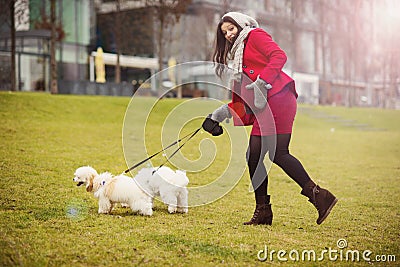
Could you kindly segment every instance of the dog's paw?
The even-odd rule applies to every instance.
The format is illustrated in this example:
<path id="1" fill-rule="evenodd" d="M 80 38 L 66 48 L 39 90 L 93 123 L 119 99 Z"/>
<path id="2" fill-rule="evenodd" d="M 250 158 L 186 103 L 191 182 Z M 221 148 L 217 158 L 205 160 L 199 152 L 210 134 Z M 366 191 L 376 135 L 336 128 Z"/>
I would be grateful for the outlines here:
<path id="1" fill-rule="evenodd" d="M 152 216 L 153 214 L 153 210 L 151 209 L 144 209 L 146 210 L 141 210 L 140 209 L 139 214 L 146 216 Z"/>
<path id="2" fill-rule="evenodd" d="M 108 214 L 111 212 L 109 210 L 105 210 L 99 209 L 98 212 L 100 214 Z"/>
<path id="3" fill-rule="evenodd" d="M 177 210 L 178 213 L 188 213 L 188 208 L 186 207 L 178 207 Z"/>
<path id="4" fill-rule="evenodd" d="M 171 215 L 172 214 L 177 212 L 177 207 L 175 206 L 168 206 L 168 211 Z"/>

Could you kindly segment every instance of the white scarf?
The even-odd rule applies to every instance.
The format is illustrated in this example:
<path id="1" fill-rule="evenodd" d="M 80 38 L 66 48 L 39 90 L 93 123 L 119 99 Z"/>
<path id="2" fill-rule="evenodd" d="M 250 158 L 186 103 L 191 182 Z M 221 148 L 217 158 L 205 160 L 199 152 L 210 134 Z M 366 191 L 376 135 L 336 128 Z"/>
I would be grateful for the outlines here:
<path id="1" fill-rule="evenodd" d="M 221 18 L 228 17 L 233 19 L 242 29 L 239 35 L 235 41 L 228 55 L 228 59 L 232 61 L 233 65 L 232 67 L 234 72 L 234 76 L 237 81 L 241 80 L 242 67 L 243 59 L 244 45 L 244 41 L 247 37 L 251 30 L 259 26 L 258 22 L 253 18 L 249 16 L 242 13 L 236 12 L 228 12 Z"/>
<path id="2" fill-rule="evenodd" d="M 228 59 L 233 61 L 232 62 L 232 68 L 234 72 L 235 79 L 240 82 L 240 78 L 242 71 L 243 56 L 244 48 L 244 41 L 247 37 L 250 32 L 254 29 L 249 26 L 246 26 L 240 33 L 236 40 L 235 41 L 228 55 Z"/>

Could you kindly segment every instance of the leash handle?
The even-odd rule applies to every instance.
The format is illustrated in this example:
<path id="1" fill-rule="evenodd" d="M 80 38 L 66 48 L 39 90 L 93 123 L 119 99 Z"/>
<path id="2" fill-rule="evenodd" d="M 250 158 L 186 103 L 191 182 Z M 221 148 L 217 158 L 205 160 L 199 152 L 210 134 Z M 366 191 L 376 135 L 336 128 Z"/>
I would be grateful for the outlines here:
<path id="1" fill-rule="evenodd" d="M 168 161 L 180 148 L 196 134 L 197 134 L 200 129 L 201 131 L 201 127 L 190 133 L 178 140 L 169 145 L 165 148 L 159 151 L 147 158 L 143 160 L 131 167 L 124 171 L 124 173 L 127 173 L 141 165 L 154 157 L 164 151 L 168 149 L 174 145 L 180 142 L 190 136 L 186 142 L 177 149 L 167 160 Z M 163 165 L 165 164 L 164 162 Z"/>

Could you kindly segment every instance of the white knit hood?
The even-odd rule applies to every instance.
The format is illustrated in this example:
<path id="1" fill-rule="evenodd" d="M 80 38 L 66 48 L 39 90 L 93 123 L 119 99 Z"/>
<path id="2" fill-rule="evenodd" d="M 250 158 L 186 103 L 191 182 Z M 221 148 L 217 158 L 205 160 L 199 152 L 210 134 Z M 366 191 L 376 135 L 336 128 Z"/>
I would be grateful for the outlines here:
<path id="1" fill-rule="evenodd" d="M 233 19 L 241 28 L 245 28 L 246 26 L 259 28 L 259 26 L 258 22 L 253 18 L 249 16 L 242 13 L 236 12 L 229 12 L 222 16 L 224 17 L 221 18 L 229 17 Z"/>

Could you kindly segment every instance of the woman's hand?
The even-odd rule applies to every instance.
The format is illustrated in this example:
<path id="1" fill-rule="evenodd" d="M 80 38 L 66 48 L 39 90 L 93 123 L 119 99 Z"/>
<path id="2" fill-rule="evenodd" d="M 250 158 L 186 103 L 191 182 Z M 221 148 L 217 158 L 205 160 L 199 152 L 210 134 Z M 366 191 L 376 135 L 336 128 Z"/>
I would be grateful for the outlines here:
<path id="1" fill-rule="evenodd" d="M 244 87 L 249 90 L 254 90 L 254 104 L 256 108 L 260 109 L 264 108 L 267 102 L 267 91 L 271 89 L 272 89 L 272 85 L 266 82 L 258 76 L 256 80 L 252 83 Z"/>

